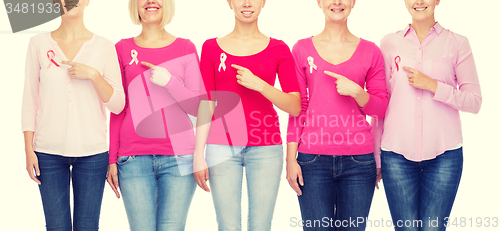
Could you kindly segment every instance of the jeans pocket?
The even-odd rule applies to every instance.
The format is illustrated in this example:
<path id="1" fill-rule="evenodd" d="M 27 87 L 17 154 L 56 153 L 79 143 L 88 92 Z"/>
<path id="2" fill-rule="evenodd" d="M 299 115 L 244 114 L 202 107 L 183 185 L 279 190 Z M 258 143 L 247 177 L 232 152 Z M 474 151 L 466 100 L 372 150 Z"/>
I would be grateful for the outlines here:
<path id="1" fill-rule="evenodd" d="M 364 165 L 368 165 L 374 163 L 375 161 L 374 154 L 372 153 L 368 154 L 360 155 L 352 155 L 351 158 L 354 162 L 360 164 Z"/>
<path id="2" fill-rule="evenodd" d="M 299 151 L 297 158 L 297 163 L 300 165 L 305 165 L 310 164 L 316 161 L 319 156 L 319 155 L 310 154 L 300 153 Z"/>
<path id="3" fill-rule="evenodd" d="M 193 172 L 193 154 L 188 154 L 190 155 L 175 155 L 175 157 L 181 176 L 182 176 L 194 173 Z"/>
<path id="4" fill-rule="evenodd" d="M 130 160 L 135 159 L 135 156 L 118 156 L 117 164 L 119 165 L 123 165 L 129 162 Z"/>

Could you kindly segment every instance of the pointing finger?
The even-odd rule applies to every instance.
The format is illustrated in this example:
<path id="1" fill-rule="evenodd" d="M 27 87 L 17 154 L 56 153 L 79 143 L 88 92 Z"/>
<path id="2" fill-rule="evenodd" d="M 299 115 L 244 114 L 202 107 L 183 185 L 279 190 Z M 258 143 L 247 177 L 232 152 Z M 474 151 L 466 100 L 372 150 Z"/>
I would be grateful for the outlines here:
<path id="1" fill-rule="evenodd" d="M 231 65 L 231 66 L 236 69 L 243 71 L 243 70 L 247 70 L 248 69 L 241 66 L 234 64 Z"/>
<path id="2" fill-rule="evenodd" d="M 141 64 L 148 67 L 152 69 L 156 67 L 156 66 L 148 62 L 143 62 L 145 61 L 141 62 Z"/>
<path id="3" fill-rule="evenodd" d="M 63 64 L 69 65 L 73 67 L 77 64 L 76 62 L 64 61 L 60 62 Z"/>
<path id="4" fill-rule="evenodd" d="M 329 71 L 324 71 L 324 73 L 328 75 L 337 79 L 344 77 L 340 75 Z"/>
<path id="5" fill-rule="evenodd" d="M 417 72 L 415 69 L 409 67 L 403 66 L 403 69 L 414 73 Z"/>

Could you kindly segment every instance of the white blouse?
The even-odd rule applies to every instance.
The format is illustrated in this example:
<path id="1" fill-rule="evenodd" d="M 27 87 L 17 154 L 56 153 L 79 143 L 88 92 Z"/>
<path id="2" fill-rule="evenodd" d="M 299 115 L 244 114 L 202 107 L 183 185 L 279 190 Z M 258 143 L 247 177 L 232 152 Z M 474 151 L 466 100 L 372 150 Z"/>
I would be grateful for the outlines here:
<path id="1" fill-rule="evenodd" d="M 22 110 L 22 131 L 34 131 L 34 142 L 33 147 L 35 151 L 44 153 L 75 157 L 94 155 L 108 150 L 106 133 L 107 129 L 105 108 L 116 114 L 121 112 L 125 104 L 125 97 L 119 65 L 115 48 L 113 42 L 94 34 L 89 41 L 85 42 L 73 60 L 75 62 L 84 64 L 97 69 L 114 90 L 109 102 L 103 103 L 90 80 L 70 79 L 67 70 L 70 66 L 60 63 L 68 60 L 51 35 L 50 32 L 31 37 L 26 60 L 24 92 Z"/>

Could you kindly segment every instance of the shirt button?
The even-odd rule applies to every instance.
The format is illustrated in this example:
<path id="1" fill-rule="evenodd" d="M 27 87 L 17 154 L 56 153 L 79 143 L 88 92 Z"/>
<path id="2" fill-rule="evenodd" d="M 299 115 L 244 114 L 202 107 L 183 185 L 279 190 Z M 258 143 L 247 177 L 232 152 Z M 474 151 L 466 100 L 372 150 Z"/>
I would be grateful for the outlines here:
<path id="1" fill-rule="evenodd" d="M 420 135 L 419 131 L 417 134 L 418 135 Z"/>
<path id="2" fill-rule="evenodd" d="M 420 100 L 420 97 L 416 98 L 419 100 Z"/>
<path id="3" fill-rule="evenodd" d="M 421 50 L 420 46 L 419 49 L 420 50 Z"/>

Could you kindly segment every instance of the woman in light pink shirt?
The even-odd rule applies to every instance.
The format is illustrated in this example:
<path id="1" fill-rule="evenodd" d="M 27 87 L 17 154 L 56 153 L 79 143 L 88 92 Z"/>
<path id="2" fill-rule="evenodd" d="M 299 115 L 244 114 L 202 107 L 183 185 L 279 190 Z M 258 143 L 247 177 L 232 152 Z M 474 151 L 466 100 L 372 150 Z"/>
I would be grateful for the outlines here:
<path id="1" fill-rule="evenodd" d="M 381 164 L 383 180 L 395 230 L 444 230 L 455 198 L 461 177 L 463 162 L 461 125 L 459 111 L 478 113 L 482 101 L 479 83 L 471 48 L 467 38 L 445 29 L 435 21 L 434 14 L 435 7 L 440 4 L 440 0 L 405 0 L 406 6 L 412 17 L 412 23 L 403 30 L 388 35 L 381 41 L 381 49 L 384 56 L 386 72 L 386 81 L 390 99 L 385 118 L 379 121 L 372 120 L 376 151 L 381 152 Z"/>
<path id="2" fill-rule="evenodd" d="M 87 30 L 83 20 L 84 9 L 88 4 L 89 0 L 82 0 L 78 2 L 62 1 L 62 7 L 54 3 L 54 8 L 63 12 L 60 28 L 52 32 L 38 35 L 31 38 L 28 50 L 22 111 L 22 129 L 24 133 L 26 157 L 26 167 L 31 179 L 38 183 L 44 210 L 47 230 L 98 230 L 99 216 L 107 170 L 108 150 L 106 139 L 106 108 L 116 114 L 121 112 L 125 103 L 125 97 L 122 86 L 117 56 L 112 42 Z M 74 205 L 70 206 L 70 180 L 72 180 Z M 70 207 L 73 207 L 73 225 L 72 221 Z"/>

